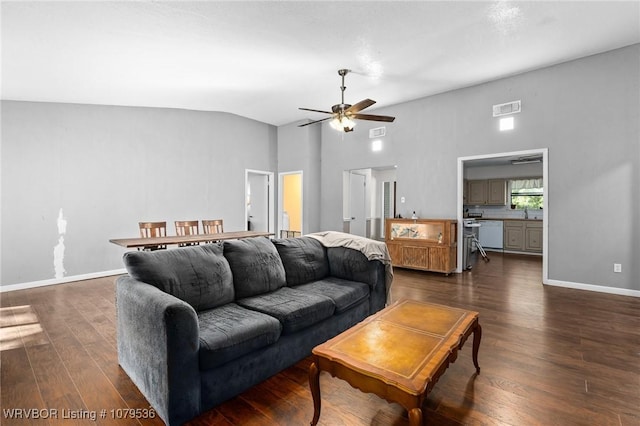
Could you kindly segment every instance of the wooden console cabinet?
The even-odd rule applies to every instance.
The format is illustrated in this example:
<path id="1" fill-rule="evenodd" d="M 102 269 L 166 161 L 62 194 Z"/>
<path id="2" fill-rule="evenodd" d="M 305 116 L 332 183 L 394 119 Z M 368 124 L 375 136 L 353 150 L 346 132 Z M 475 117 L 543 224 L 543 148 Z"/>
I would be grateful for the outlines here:
<path id="1" fill-rule="evenodd" d="M 444 219 L 397 219 L 386 219 L 385 228 L 385 240 L 390 254 L 392 266 L 438 272 L 448 274 L 455 271 L 457 266 L 457 221 Z"/>

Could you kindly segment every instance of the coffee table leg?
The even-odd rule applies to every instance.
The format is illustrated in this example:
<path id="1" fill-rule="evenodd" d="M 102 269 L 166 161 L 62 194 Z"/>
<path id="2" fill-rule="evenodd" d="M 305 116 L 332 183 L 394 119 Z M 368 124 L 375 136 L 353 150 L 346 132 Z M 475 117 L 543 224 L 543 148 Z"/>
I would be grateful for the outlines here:
<path id="1" fill-rule="evenodd" d="M 421 408 L 412 408 L 408 413 L 409 421 L 409 425 L 412 426 L 422 426 L 423 424 L 423 417 Z"/>
<path id="2" fill-rule="evenodd" d="M 474 330 L 473 347 L 472 354 L 474 366 L 476 367 L 476 371 L 479 375 L 480 369 L 478 362 L 478 357 L 477 359 L 482 333 L 482 328 L 478 322 Z"/>
<path id="3" fill-rule="evenodd" d="M 313 418 L 311 422 L 311 426 L 315 426 L 319 420 L 321 407 L 320 391 L 319 382 L 319 370 L 315 361 L 311 363 L 309 370 L 309 381 L 314 404 L 314 414 Z"/>

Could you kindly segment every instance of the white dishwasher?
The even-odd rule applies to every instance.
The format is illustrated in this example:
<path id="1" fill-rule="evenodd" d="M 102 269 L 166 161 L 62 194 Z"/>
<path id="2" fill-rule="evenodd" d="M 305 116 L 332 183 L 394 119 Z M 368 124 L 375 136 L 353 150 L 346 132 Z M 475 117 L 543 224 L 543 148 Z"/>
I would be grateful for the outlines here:
<path id="1" fill-rule="evenodd" d="M 482 246 L 486 249 L 503 249 L 503 221 L 495 220 L 481 220 L 480 222 L 479 234 L 478 238 Z"/>

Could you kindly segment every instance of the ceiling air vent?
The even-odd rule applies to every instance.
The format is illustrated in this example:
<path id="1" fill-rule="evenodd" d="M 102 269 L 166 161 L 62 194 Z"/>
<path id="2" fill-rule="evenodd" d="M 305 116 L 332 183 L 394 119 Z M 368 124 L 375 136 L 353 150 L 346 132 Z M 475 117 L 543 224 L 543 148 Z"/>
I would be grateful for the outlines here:
<path id="1" fill-rule="evenodd" d="M 506 103 L 501 104 L 493 105 L 493 117 L 495 117 L 512 114 L 521 112 L 521 100 L 516 100 L 518 101 L 513 101 Z"/>
<path id="2" fill-rule="evenodd" d="M 383 126 L 382 127 L 374 128 L 369 130 L 369 138 L 374 139 L 372 138 L 377 138 L 385 136 L 386 132 L 386 128 L 387 127 Z"/>

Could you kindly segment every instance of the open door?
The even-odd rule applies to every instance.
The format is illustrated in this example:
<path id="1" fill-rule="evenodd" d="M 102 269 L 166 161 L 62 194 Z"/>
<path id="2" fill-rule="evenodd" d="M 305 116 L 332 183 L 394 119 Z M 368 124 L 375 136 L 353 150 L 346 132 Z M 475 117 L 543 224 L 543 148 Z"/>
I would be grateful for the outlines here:
<path id="1" fill-rule="evenodd" d="M 279 173 L 280 181 L 279 222 L 279 236 L 283 238 L 300 236 L 303 232 L 303 171 L 296 171 Z"/>
<path id="2" fill-rule="evenodd" d="M 246 170 L 245 181 L 245 203 L 246 230 L 265 232 L 273 232 L 274 226 L 273 211 L 274 201 L 273 190 L 272 186 L 273 178 L 273 172 Z"/>
<path id="3" fill-rule="evenodd" d="M 357 173 L 351 172 L 350 177 L 350 233 L 356 235 L 366 237 L 366 176 Z"/>

